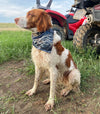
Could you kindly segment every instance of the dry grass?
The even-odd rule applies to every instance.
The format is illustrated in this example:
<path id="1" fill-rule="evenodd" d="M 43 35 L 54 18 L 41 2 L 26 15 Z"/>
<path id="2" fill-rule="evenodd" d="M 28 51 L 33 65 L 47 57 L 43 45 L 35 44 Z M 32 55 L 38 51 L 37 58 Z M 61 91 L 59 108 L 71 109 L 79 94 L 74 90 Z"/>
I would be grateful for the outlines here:
<path id="1" fill-rule="evenodd" d="M 0 31 L 24 31 L 26 30 L 18 27 L 18 25 L 17 27 L 15 23 L 0 23 Z"/>

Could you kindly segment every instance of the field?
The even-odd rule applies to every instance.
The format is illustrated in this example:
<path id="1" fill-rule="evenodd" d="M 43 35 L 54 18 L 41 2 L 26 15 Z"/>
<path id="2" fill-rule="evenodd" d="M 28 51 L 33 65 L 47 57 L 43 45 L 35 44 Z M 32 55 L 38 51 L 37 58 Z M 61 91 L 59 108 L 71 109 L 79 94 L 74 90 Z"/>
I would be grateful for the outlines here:
<path id="1" fill-rule="evenodd" d="M 26 31 L 23 29 L 21 29 L 18 27 L 13 23 L 0 23 L 0 31 L 17 31 L 15 30 L 20 31 Z"/>
<path id="2" fill-rule="evenodd" d="M 100 58 L 95 55 L 88 52 L 84 54 L 80 54 L 78 53 L 74 50 L 72 41 L 68 41 L 62 42 L 63 46 L 67 48 L 71 51 L 73 58 L 77 65 L 81 73 L 81 85 L 80 87 L 81 91 L 80 93 L 76 93 L 72 92 L 66 97 L 62 97 L 60 94 L 61 87 L 57 85 L 57 89 L 55 98 L 55 102 L 56 104 L 53 110 L 46 112 L 44 108 L 44 104 L 45 104 L 49 95 L 49 85 L 43 85 L 42 81 L 41 82 L 38 90 L 36 95 L 34 95 L 31 97 L 25 96 L 25 92 L 33 86 L 34 74 L 34 66 L 31 60 L 31 54 L 30 56 L 31 50 L 32 41 L 31 38 L 31 32 L 29 31 L 25 31 L 20 29 L 14 24 L 6 24 L 2 23 L 4 24 L 0 24 L 0 113 L 3 114 L 100 114 Z M 42 80 L 46 78 L 44 76 Z"/>

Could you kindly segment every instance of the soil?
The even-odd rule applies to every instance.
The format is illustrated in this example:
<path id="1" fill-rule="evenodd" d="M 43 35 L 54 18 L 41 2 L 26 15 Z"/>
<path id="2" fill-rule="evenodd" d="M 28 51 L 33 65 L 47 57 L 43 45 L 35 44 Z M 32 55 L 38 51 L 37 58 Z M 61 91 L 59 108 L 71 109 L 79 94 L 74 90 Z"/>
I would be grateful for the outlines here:
<path id="1" fill-rule="evenodd" d="M 38 89 L 37 94 L 30 97 L 26 96 L 25 93 L 28 89 L 32 88 L 34 79 L 34 74 L 32 75 L 27 75 L 27 73 L 25 69 L 26 67 L 26 62 L 24 61 L 10 61 L 0 65 L 0 113 L 3 114 L 100 114 L 100 80 L 93 78 L 92 76 L 91 80 L 90 78 L 88 84 L 92 85 L 88 87 L 84 92 L 76 93 L 72 92 L 66 97 L 62 97 L 60 94 L 61 87 L 59 86 L 57 86 L 57 88 L 55 100 L 55 106 L 53 110 L 46 112 L 44 108 L 44 104 L 45 104 L 48 98 L 49 94 L 49 85 L 43 85 L 42 80 Z"/>

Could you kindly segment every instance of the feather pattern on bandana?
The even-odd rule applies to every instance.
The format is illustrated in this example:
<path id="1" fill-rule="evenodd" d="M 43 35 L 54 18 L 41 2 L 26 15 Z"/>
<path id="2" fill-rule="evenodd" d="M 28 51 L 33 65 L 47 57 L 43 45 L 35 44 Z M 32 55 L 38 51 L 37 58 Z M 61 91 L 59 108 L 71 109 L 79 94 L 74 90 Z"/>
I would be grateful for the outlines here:
<path id="1" fill-rule="evenodd" d="M 33 46 L 40 50 L 44 51 L 48 53 L 51 53 L 53 45 L 53 39 L 54 31 L 51 29 L 47 30 L 46 32 L 42 32 L 40 35 L 36 36 L 37 37 L 32 36 L 33 44 Z"/>

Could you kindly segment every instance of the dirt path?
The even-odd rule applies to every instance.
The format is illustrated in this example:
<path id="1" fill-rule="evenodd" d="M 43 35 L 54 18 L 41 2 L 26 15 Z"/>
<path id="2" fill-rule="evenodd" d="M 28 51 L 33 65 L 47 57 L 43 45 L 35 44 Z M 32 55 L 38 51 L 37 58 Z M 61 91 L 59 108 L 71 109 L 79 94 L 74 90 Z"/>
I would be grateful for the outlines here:
<path id="1" fill-rule="evenodd" d="M 34 75 L 32 76 L 27 76 L 26 73 L 25 69 L 26 65 L 25 61 L 15 62 L 17 61 L 11 61 L 0 65 L 0 113 L 3 114 L 100 114 L 100 83 L 98 83 L 98 80 L 92 81 L 93 79 L 91 78 L 89 83 L 92 83 L 92 87 L 87 90 L 89 92 L 86 92 L 78 94 L 74 93 L 70 93 L 67 97 L 64 97 L 60 96 L 60 87 L 57 87 L 57 90 L 55 100 L 56 104 L 54 109 L 52 111 L 48 112 L 46 112 L 44 108 L 44 104 L 45 104 L 49 95 L 49 85 L 43 85 L 43 83 L 41 82 L 38 90 L 36 95 L 29 97 L 25 95 L 25 92 L 32 87 L 33 83 Z M 96 85 L 94 84 L 95 82 L 96 84 Z"/>

